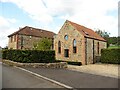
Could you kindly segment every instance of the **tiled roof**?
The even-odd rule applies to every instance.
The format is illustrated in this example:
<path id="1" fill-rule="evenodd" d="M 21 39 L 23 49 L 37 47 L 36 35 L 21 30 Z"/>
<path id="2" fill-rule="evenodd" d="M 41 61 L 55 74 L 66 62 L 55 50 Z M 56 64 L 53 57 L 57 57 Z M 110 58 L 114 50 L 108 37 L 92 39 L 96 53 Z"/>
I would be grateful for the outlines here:
<path id="1" fill-rule="evenodd" d="M 76 28 L 80 33 L 86 37 L 91 38 L 98 39 L 99 40 L 106 41 L 106 40 L 96 33 L 91 29 L 88 28 L 81 25 L 75 23 L 67 20 L 70 24 Z"/>
<path id="2" fill-rule="evenodd" d="M 8 36 L 9 37 L 16 34 L 28 35 L 32 36 L 41 37 L 54 38 L 52 37 L 56 34 L 50 31 L 47 31 L 42 29 L 32 28 L 34 27 L 24 26 L 26 27 L 22 28 L 19 30 L 13 33 Z"/>

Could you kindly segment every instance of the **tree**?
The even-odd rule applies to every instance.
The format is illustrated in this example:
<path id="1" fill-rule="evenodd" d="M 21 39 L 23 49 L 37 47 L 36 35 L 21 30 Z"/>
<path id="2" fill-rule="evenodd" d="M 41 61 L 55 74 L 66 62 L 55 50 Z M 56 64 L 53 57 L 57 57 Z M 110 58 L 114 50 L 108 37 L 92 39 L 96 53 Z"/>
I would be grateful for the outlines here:
<path id="1" fill-rule="evenodd" d="M 120 46 L 120 36 L 118 36 L 117 41 L 117 45 Z"/>
<path id="2" fill-rule="evenodd" d="M 106 39 L 107 38 L 109 38 L 110 33 L 106 32 L 107 31 L 103 31 L 99 29 L 98 30 L 94 31 L 102 37 Z"/>
<path id="3" fill-rule="evenodd" d="M 103 31 L 99 29 L 95 31 L 95 32 L 105 39 L 106 41 L 107 39 L 107 46 L 108 48 L 110 44 L 109 35 L 111 34 L 105 31 Z"/>
<path id="4" fill-rule="evenodd" d="M 4 50 L 8 49 L 8 46 L 3 47 L 5 48 L 1 48 Z"/>
<path id="5" fill-rule="evenodd" d="M 107 31 L 103 31 L 99 29 L 95 31 L 95 32 L 105 39 L 107 40 L 108 47 L 110 44 L 114 45 L 118 45 L 119 47 L 120 43 L 120 36 L 116 37 L 109 37 L 110 33 L 106 32 Z"/>
<path id="6" fill-rule="evenodd" d="M 41 38 L 39 42 L 36 42 L 32 45 L 34 46 L 33 49 L 36 50 L 50 50 L 52 45 L 52 41 L 50 39 L 46 38 L 42 38 L 42 40 Z"/>

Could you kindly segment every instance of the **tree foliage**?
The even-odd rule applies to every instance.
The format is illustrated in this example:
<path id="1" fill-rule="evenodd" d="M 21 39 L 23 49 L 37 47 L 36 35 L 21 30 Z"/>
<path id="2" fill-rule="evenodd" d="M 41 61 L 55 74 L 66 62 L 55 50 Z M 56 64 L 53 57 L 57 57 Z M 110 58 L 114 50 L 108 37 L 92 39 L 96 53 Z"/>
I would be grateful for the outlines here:
<path id="1" fill-rule="evenodd" d="M 99 29 L 98 30 L 94 31 L 102 37 L 106 39 L 107 38 L 109 38 L 110 33 L 106 32 L 107 31 L 103 31 Z"/>
<path id="2" fill-rule="evenodd" d="M 103 31 L 99 29 L 95 31 L 95 32 L 105 39 L 106 40 L 107 40 L 108 47 L 110 44 L 115 45 L 120 45 L 120 37 L 112 37 L 108 36 L 111 34 L 105 31 Z"/>
<path id="3" fill-rule="evenodd" d="M 120 45 L 120 37 L 109 37 L 109 43 L 113 45 L 117 45 L 116 46 Z"/>
<path id="4" fill-rule="evenodd" d="M 94 31 L 98 34 L 106 40 L 107 40 L 107 46 L 108 48 L 110 44 L 109 39 L 109 35 L 111 34 L 105 31 L 103 31 L 99 29 L 98 30 Z"/>
<path id="5" fill-rule="evenodd" d="M 39 42 L 36 42 L 33 44 L 34 48 L 32 49 L 37 50 L 50 50 L 52 45 L 52 41 L 50 39 L 46 38 L 42 38 L 42 40 L 41 38 Z"/>

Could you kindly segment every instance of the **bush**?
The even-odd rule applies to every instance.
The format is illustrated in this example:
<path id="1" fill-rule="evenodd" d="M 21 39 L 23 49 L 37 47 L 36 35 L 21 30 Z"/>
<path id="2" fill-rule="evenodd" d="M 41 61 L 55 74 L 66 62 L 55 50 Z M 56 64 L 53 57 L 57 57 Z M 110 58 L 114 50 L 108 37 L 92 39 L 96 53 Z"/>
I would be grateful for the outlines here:
<path id="1" fill-rule="evenodd" d="M 24 63 L 46 63 L 55 62 L 55 51 L 50 50 L 48 51 L 34 50 L 3 50 L 2 53 L 2 57 L 3 59 L 7 59 L 12 61 Z"/>
<path id="2" fill-rule="evenodd" d="M 120 48 L 116 48 L 112 49 L 102 49 L 101 52 L 101 62 L 104 63 L 116 64 L 120 64 Z"/>
<path id="3" fill-rule="evenodd" d="M 74 65 L 79 65 L 77 66 L 83 65 L 81 64 L 83 63 L 79 62 L 67 61 L 60 60 L 56 60 L 56 62 L 67 62 L 67 64 Z"/>

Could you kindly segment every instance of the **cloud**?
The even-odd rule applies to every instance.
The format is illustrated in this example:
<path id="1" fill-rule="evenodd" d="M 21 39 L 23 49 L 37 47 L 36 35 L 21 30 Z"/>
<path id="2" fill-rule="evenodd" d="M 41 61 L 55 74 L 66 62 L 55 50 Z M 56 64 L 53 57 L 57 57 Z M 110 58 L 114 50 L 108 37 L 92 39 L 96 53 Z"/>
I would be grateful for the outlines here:
<path id="1" fill-rule="evenodd" d="M 30 17 L 33 19 L 38 21 L 42 23 L 51 23 L 53 20 L 52 16 L 49 15 L 48 12 L 47 8 L 45 7 L 42 1 L 43 0 L 28 0 L 30 1 L 26 0 L 1 0 L 4 2 L 10 2 L 15 4 L 21 9 L 29 14 L 29 18 Z"/>
<path id="2" fill-rule="evenodd" d="M 7 46 L 8 42 L 8 37 L 7 37 L 10 33 L 11 35 L 11 31 L 12 33 L 16 31 L 16 28 L 10 26 L 13 24 L 17 21 L 17 20 L 13 18 L 11 19 L 2 17 L 1 15 L 0 18 L 0 46 L 4 47 Z"/>
<path id="3" fill-rule="evenodd" d="M 39 22 L 41 26 L 42 26 L 48 29 L 53 29 L 54 32 L 59 31 L 58 29 L 61 28 L 61 27 L 63 23 L 59 23 L 59 21 L 55 22 L 53 22 L 57 20 L 64 21 L 67 19 L 77 23 L 85 26 L 92 29 L 99 28 L 99 29 L 107 31 L 111 33 L 111 36 L 117 36 L 118 34 L 118 17 L 117 19 L 118 1 L 120 0 L 1 0 L 1 2 L 8 2 L 13 3 L 19 7 L 21 9 L 28 14 L 28 16 L 34 20 L 35 21 Z M 1 31 L 3 28 L 7 27 L 6 28 L 10 27 L 10 24 L 13 23 L 17 22 L 16 20 L 12 19 L 5 19 L 2 17 L 0 17 L 0 27 Z M 55 28 L 51 28 L 51 26 L 55 26 Z M 6 31 L 8 31 L 7 28 Z M 50 25 L 53 24 L 55 25 Z M 12 32 L 11 30 L 10 32 Z"/>
<path id="4" fill-rule="evenodd" d="M 1 16 L 0 17 L 0 27 L 8 27 L 9 26 L 9 22 L 4 18 Z"/>
<path id="5" fill-rule="evenodd" d="M 12 18 L 11 19 L 7 19 L 8 21 L 8 22 L 12 23 L 16 23 L 18 21 L 16 19 Z"/>

